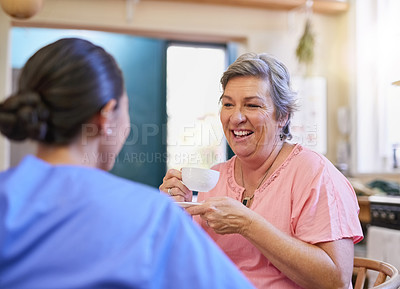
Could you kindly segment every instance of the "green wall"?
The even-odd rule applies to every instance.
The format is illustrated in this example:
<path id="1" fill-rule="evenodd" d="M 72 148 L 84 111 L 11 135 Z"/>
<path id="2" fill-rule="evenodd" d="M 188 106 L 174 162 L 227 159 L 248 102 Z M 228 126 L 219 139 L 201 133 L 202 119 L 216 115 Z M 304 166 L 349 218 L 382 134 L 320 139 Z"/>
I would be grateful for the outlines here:
<path id="1" fill-rule="evenodd" d="M 78 37 L 83 38 L 103 47 L 114 56 L 123 71 L 127 92 L 130 102 L 130 112 L 132 129 L 127 141 L 120 154 L 114 167 L 111 172 L 119 176 L 156 187 L 160 185 L 165 174 L 166 164 L 166 134 L 165 130 L 166 116 L 166 83 L 165 70 L 166 42 L 162 40 L 110 33 L 93 31 L 49 29 L 35 28 L 21 28 L 17 27 L 12 29 L 12 68 L 21 68 L 31 55 L 43 46 L 65 37 Z"/>

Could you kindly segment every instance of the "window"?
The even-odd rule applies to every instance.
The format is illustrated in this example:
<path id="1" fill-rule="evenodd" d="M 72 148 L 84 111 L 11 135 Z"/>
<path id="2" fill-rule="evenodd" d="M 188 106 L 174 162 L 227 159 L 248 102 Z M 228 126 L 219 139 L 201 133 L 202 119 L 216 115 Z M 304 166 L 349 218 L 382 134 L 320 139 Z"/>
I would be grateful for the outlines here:
<path id="1" fill-rule="evenodd" d="M 167 157 L 167 167 L 178 169 L 184 166 L 195 166 L 208 168 L 215 164 L 226 160 L 226 144 L 219 118 L 219 101 L 222 91 L 219 81 L 226 66 L 226 52 L 224 47 L 207 46 L 197 46 L 181 44 L 171 44 L 167 50 Z"/>
<path id="2" fill-rule="evenodd" d="M 355 149 L 357 166 L 357 172 L 362 173 L 385 172 L 394 172 L 396 164 L 394 157 L 394 149 L 400 142 L 400 87 L 392 85 L 394 81 L 400 80 L 400 29 L 400 19 L 397 14 L 400 9 L 400 0 L 356 0 L 356 27 L 357 87 L 357 124 L 357 148 Z"/>

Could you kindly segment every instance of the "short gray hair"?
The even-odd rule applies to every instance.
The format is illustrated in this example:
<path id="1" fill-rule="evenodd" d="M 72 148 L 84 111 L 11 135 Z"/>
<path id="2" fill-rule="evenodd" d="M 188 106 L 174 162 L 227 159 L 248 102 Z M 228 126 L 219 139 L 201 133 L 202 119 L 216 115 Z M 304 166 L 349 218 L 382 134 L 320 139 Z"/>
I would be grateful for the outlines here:
<path id="1" fill-rule="evenodd" d="M 281 132 L 283 139 L 291 139 L 292 137 L 290 130 L 290 122 L 294 112 L 296 109 L 296 94 L 290 87 L 290 76 L 288 70 L 284 64 L 271 55 L 264 53 L 260 54 L 252 53 L 246 53 L 237 58 L 237 60 L 233 63 L 232 63 L 224 73 L 220 80 L 223 90 L 225 90 L 227 83 L 233 78 L 241 76 L 254 76 L 266 80 L 270 87 L 270 92 L 275 108 L 277 121 L 287 116 L 289 117 Z"/>

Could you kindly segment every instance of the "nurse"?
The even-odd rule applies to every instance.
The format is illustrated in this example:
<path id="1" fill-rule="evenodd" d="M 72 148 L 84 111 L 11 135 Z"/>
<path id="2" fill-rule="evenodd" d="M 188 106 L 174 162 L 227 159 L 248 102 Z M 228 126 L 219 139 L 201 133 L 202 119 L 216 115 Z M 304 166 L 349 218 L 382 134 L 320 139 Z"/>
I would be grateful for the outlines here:
<path id="1" fill-rule="evenodd" d="M 41 49 L 30 58 L 22 70 L 17 92 L 0 104 L 0 132 L 11 140 L 18 141 L 30 139 L 38 142 L 37 153 L 24 158 L 19 165 L 0 173 L 0 288 L 61 288 L 70 289 L 81 288 L 253 288 L 240 272 L 213 242 L 191 220 L 180 208 L 157 190 L 112 175 L 107 172 L 111 168 L 129 132 L 128 98 L 125 92 L 122 74 L 113 57 L 102 48 L 82 39 L 70 38 L 59 40 Z"/>

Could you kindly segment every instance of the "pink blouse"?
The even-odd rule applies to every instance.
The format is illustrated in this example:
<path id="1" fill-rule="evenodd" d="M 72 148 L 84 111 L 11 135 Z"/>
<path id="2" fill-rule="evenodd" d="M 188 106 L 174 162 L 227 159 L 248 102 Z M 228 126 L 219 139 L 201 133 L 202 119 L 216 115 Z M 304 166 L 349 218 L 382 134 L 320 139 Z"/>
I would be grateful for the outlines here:
<path id="1" fill-rule="evenodd" d="M 346 178 L 323 156 L 297 144 L 289 156 L 273 174 L 255 191 L 255 195 L 250 208 L 262 216 L 277 228 L 286 233 L 305 242 L 313 244 L 347 238 L 352 238 L 355 244 L 364 238 L 358 216 L 359 208 L 355 192 Z M 239 234 L 219 235 L 203 223 L 200 217 L 194 217 L 222 249 L 257 288 L 301 288 L 284 275 L 263 256 L 260 251 L 247 240 Z M 202 201 L 212 196 L 228 196 L 237 200 L 241 200 L 244 189 L 235 182 L 234 173 L 235 156 L 226 162 L 216 165 L 213 169 L 220 171 L 220 177 L 216 187 L 207 193 L 201 192 L 198 196 L 198 201 Z"/>

